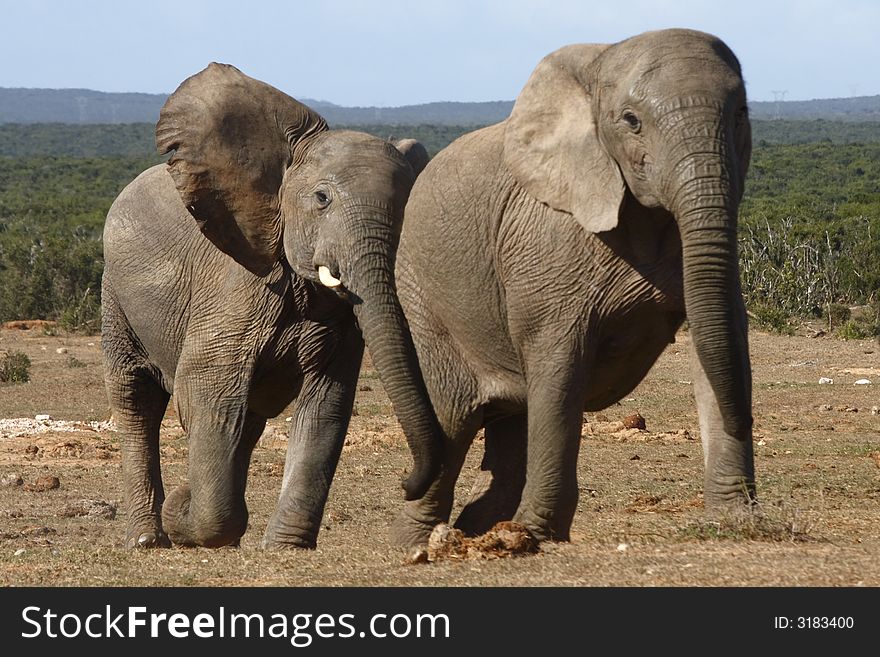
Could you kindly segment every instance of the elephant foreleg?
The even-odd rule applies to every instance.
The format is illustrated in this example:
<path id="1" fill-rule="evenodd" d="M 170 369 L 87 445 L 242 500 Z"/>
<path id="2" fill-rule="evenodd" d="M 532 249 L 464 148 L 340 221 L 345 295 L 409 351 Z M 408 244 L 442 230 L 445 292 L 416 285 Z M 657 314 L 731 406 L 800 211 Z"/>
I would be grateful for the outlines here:
<path id="1" fill-rule="evenodd" d="M 266 549 L 289 548 L 314 548 L 328 495 L 344 442 L 352 411 L 363 349 L 359 336 L 354 332 L 338 347 L 332 361 L 323 370 L 307 372 L 294 408 L 283 480 L 277 507 L 268 524 L 262 544 Z"/>
<path id="2" fill-rule="evenodd" d="M 527 419 L 525 414 L 498 419 L 488 424 L 485 429 L 485 450 L 479 473 L 471 491 L 470 498 L 454 525 L 469 535 L 478 535 L 486 532 L 499 521 L 511 519 L 519 506 L 526 477 Z"/>
<path id="3" fill-rule="evenodd" d="M 248 379 L 236 371 L 223 375 L 215 371 L 208 377 L 204 373 L 188 372 L 188 376 L 178 375 L 175 396 L 179 399 L 178 408 L 188 439 L 188 481 L 170 493 L 162 508 L 162 525 L 169 537 L 175 544 L 214 547 L 236 544 L 247 528 L 248 513 L 244 497 L 247 469 L 253 447 L 265 425 L 265 420 L 247 410 Z M 235 382 L 236 388 L 222 392 L 201 384 L 206 381 Z"/>
<path id="4" fill-rule="evenodd" d="M 704 504 L 707 509 L 728 507 L 732 505 L 749 504 L 755 500 L 755 486 L 753 444 L 750 430 L 746 438 L 733 437 L 725 431 L 722 417 L 716 397 L 693 346 L 690 351 L 690 363 L 698 414 L 704 457 Z"/>
<path id="5" fill-rule="evenodd" d="M 577 466 L 585 391 L 583 377 L 577 376 L 571 353 L 561 352 L 556 357 L 548 356 L 534 359 L 528 369 L 528 436 L 526 481 L 519 507 L 513 519 L 523 524 L 540 540 L 568 540 L 571 525 L 578 501 Z"/>

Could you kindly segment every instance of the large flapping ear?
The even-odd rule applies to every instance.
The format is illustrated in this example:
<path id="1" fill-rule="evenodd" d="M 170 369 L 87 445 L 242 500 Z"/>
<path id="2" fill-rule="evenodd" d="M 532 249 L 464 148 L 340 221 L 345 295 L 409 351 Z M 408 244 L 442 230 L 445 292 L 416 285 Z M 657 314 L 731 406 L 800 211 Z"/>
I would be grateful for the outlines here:
<path id="1" fill-rule="evenodd" d="M 517 181 L 535 198 L 552 208 L 572 214 L 587 231 L 600 232 L 616 227 L 624 192 L 624 182 L 618 166 L 600 142 L 593 107 L 593 96 L 597 91 L 588 79 L 590 66 L 608 46 L 580 44 L 565 47 L 550 54 L 539 63 L 517 99 L 505 129 L 504 160 Z"/>
<path id="2" fill-rule="evenodd" d="M 212 63 L 207 68 L 184 81 L 164 104 L 156 128 L 156 144 L 161 153 L 176 151 L 168 162 L 169 170 L 186 207 L 199 223 L 201 230 L 216 246 L 257 275 L 266 275 L 281 255 L 283 224 L 281 214 L 279 192 L 285 170 L 291 163 L 293 146 L 302 138 L 327 129 L 325 120 L 312 110 L 271 86 L 247 76 L 234 66 Z"/>
<path id="3" fill-rule="evenodd" d="M 413 170 L 414 176 L 417 177 L 427 165 L 430 160 L 430 157 L 423 144 L 415 139 L 409 138 L 405 138 L 394 141 L 393 144 L 404 156 Z"/>

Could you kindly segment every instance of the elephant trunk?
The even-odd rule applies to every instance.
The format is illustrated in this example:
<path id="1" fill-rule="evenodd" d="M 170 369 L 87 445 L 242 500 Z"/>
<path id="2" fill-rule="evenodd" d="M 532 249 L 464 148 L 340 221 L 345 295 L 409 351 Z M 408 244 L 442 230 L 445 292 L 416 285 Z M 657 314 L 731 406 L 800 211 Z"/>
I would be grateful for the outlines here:
<path id="1" fill-rule="evenodd" d="M 414 460 L 414 470 L 403 483 L 406 500 L 418 499 L 424 495 L 439 470 L 443 443 L 442 434 L 427 393 L 408 326 L 397 296 L 393 270 L 397 243 L 387 230 L 375 230 L 375 223 L 360 221 L 359 231 L 367 230 L 371 236 L 359 236 L 354 240 L 359 249 L 352 260 L 351 279 L 356 282 L 355 313 L 373 362 L 404 432 Z"/>
<path id="2" fill-rule="evenodd" d="M 682 229 L 684 284 L 684 297 L 689 326 L 696 353 L 716 397 L 726 433 L 741 440 L 750 439 L 752 419 L 751 412 L 751 372 L 749 363 L 745 313 L 739 281 L 735 228 L 719 225 L 727 219 L 719 218 L 712 219 L 699 212 L 699 217 L 689 217 L 695 225 Z"/>
<path id="3" fill-rule="evenodd" d="M 690 330 L 696 354 L 716 398 L 725 433 L 740 441 L 750 441 L 752 424 L 751 403 L 751 373 L 748 348 L 746 315 L 740 285 L 737 242 L 737 216 L 741 185 L 733 156 L 726 147 L 726 140 L 710 137 L 702 147 L 695 148 L 692 140 L 685 148 L 691 154 L 678 160 L 678 181 L 674 186 L 670 204 L 678 222 L 682 240 L 684 300 Z"/>

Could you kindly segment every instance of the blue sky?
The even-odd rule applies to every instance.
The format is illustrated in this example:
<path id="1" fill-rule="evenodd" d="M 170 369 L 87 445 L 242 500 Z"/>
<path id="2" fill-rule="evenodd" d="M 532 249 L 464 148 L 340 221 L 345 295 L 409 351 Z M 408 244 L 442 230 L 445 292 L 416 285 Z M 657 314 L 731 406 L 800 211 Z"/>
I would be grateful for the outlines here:
<path id="1" fill-rule="evenodd" d="M 617 41 L 642 31 L 670 27 L 686 27 L 707 31 L 722 37 L 741 59 L 751 100 L 794 100 L 880 94 L 880 0 L 743 0 L 733 4 L 707 0 L 318 0 L 295 0 L 0 0 L 4 30 L 0 45 L 0 87 L 86 88 L 106 91 L 172 92 L 179 82 L 214 60 L 228 63 L 297 97 L 326 100 L 342 105 L 391 106 L 446 100 L 464 101 L 513 100 L 541 56 L 567 43 Z"/>

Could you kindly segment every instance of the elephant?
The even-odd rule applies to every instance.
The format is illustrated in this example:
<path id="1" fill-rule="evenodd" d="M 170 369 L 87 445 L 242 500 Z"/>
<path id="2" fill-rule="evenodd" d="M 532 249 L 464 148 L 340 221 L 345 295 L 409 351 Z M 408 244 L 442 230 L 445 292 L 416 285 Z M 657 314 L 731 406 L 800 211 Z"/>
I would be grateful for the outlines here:
<path id="1" fill-rule="evenodd" d="M 442 435 L 426 394 L 394 283 L 394 261 L 405 203 L 417 172 L 406 156 L 412 151 L 417 168 L 424 149 L 415 141 L 395 145 L 364 133 L 329 129 L 323 117 L 275 88 L 225 64 L 214 63 L 183 82 L 164 104 L 156 128 L 156 144 L 162 153 L 174 152 L 168 161 L 144 171 L 119 194 L 108 212 L 104 230 L 102 347 L 107 395 L 121 438 L 123 483 L 128 512 L 126 547 L 206 546 L 237 545 L 248 524 L 244 493 L 251 453 L 267 422 L 295 399 L 281 493 L 261 543 L 265 548 L 314 547 L 328 493 L 351 415 L 364 346 L 368 348 L 415 457 L 412 471 L 404 483 L 407 499 L 421 496 L 439 466 Z M 188 480 L 165 497 L 160 468 L 159 427 L 171 398 L 188 439 Z"/>
<path id="2" fill-rule="evenodd" d="M 691 368 L 704 456 L 704 499 L 707 510 L 755 505 L 751 373 L 746 320 L 739 279 L 736 233 L 738 209 L 750 160 L 751 136 L 744 83 L 738 58 L 718 37 L 696 31 L 673 29 L 643 33 L 614 44 L 576 44 L 562 47 L 539 61 L 505 121 L 466 134 L 434 156 L 417 180 L 407 203 L 396 263 L 398 294 L 407 318 L 428 393 L 444 435 L 442 465 L 424 497 L 406 502 L 392 526 L 392 538 L 402 544 L 423 544 L 434 526 L 450 521 L 455 484 L 475 435 L 484 427 L 484 455 L 474 488 L 454 524 L 467 534 L 480 534 L 502 519 L 520 522 L 539 540 L 568 541 L 578 499 L 577 465 L 583 412 L 601 410 L 619 401 L 638 385 L 687 318 L 692 345 Z"/>

